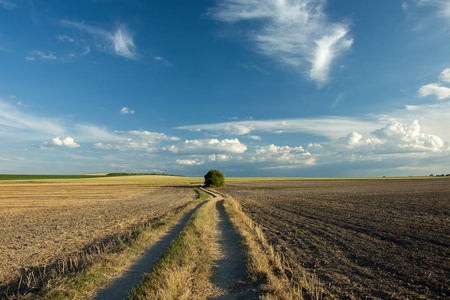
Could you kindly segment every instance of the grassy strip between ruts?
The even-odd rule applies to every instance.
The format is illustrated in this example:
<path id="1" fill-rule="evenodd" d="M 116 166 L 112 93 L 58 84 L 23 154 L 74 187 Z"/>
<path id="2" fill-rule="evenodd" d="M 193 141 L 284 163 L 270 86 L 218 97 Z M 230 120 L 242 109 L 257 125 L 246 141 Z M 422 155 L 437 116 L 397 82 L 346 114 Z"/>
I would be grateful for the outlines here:
<path id="1" fill-rule="evenodd" d="M 38 297 L 45 299 L 82 299 L 92 297 L 98 289 L 108 284 L 110 280 L 117 276 L 126 268 L 143 254 L 143 252 L 158 240 L 168 229 L 182 218 L 186 213 L 205 200 L 205 196 L 199 192 L 199 198 L 178 211 L 170 214 L 155 223 L 135 229 L 125 240 L 123 237 L 118 237 L 119 242 L 109 247 L 107 244 L 103 249 L 99 247 L 96 252 L 90 253 L 83 256 L 83 262 L 77 262 L 84 267 L 73 272 L 66 273 L 48 280 L 38 292 L 34 292 L 23 295 L 13 295 L 8 298 L 13 299 L 34 299 Z M 67 263 L 65 268 L 69 268 L 69 263 Z"/>
<path id="2" fill-rule="evenodd" d="M 212 272 L 214 237 L 216 224 L 217 214 L 215 207 L 215 201 L 211 200 L 198 209 L 177 239 L 173 241 L 170 248 L 159 262 L 152 272 L 147 275 L 144 281 L 133 293 L 129 299 L 205 299 L 211 294 L 213 287 L 210 280 Z M 201 192 L 206 197 L 208 197 L 207 193 Z"/>
<path id="3" fill-rule="evenodd" d="M 232 223 L 242 237 L 247 257 L 247 269 L 251 280 L 256 281 L 262 280 L 266 282 L 262 288 L 263 293 L 259 299 L 321 299 L 323 291 L 319 282 L 315 275 L 306 273 L 304 270 L 294 269 L 290 267 L 288 262 L 278 253 L 274 249 L 267 241 L 260 227 L 251 220 L 243 211 L 239 203 L 230 197 L 225 197 L 224 204 L 225 209 L 229 216 Z"/>

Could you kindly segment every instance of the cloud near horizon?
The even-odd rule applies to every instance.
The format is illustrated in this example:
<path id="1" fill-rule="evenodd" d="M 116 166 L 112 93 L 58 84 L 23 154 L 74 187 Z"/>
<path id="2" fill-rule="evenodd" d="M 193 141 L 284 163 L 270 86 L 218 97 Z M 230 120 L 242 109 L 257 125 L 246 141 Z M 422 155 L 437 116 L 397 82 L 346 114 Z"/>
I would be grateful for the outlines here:
<path id="1" fill-rule="evenodd" d="M 211 17 L 228 23 L 251 22 L 253 26 L 248 32 L 249 37 L 256 45 L 256 51 L 270 57 L 284 65 L 303 73 L 305 69 L 309 69 L 307 73 L 309 78 L 314 81 L 320 86 L 326 83 L 329 79 L 330 70 L 335 60 L 349 50 L 353 44 L 353 40 L 349 35 L 349 25 L 343 22 L 339 23 L 333 23 L 329 21 L 324 8 L 326 1 L 306 0 L 280 1 L 274 0 L 224 0 L 218 6 L 210 11 Z"/>

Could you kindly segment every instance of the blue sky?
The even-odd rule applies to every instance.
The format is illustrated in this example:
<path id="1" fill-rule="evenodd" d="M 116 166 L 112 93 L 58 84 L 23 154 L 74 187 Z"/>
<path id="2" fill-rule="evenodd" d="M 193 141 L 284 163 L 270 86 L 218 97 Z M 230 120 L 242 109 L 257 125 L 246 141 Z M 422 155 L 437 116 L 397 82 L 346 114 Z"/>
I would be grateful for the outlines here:
<path id="1" fill-rule="evenodd" d="M 77 174 L 111 172 L 161 172 L 202 177 L 209 169 L 220 169 L 228 176 L 370 177 L 375 176 L 421 175 L 450 173 L 450 0 L 314 1 L 310 0 L 134 1 L 83 0 L 71 1 L 0 0 L 0 173 L 45 174 Z"/>

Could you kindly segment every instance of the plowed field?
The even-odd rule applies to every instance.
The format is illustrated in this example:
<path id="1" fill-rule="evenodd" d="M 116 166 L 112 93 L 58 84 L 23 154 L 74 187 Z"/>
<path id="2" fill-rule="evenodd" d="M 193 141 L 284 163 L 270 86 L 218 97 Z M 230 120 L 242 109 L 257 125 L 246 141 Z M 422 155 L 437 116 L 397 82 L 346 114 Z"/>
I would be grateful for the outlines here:
<path id="1" fill-rule="evenodd" d="M 446 178 L 436 179 L 313 181 L 259 182 L 230 183 L 221 191 L 231 196 L 242 204 L 245 212 L 262 227 L 269 241 L 295 265 L 300 266 L 318 275 L 326 290 L 325 298 L 348 299 L 450 299 L 450 180 Z"/>
<path id="2" fill-rule="evenodd" d="M 140 184 L 35 184 L 0 184 L 0 283 L 4 284 L 15 277 L 19 269 L 48 264 L 58 258 L 81 250 L 87 246 L 116 234 L 120 234 L 126 229 L 163 216 L 195 198 L 195 191 L 190 187 L 174 186 L 170 187 Z"/>

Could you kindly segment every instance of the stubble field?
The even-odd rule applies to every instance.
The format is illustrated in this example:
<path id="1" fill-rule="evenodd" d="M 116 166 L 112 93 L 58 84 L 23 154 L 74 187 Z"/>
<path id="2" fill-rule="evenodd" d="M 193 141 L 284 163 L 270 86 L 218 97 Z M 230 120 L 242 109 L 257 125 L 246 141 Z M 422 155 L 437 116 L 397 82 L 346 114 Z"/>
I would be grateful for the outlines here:
<path id="1" fill-rule="evenodd" d="M 305 181 L 229 183 L 222 191 L 241 203 L 245 212 L 257 223 L 261 225 L 266 236 L 273 245 L 286 256 L 293 266 L 304 268 L 309 272 L 317 274 L 326 291 L 325 298 L 350 299 L 450 299 L 450 179 L 437 179 Z"/>
<path id="2" fill-rule="evenodd" d="M 115 235 L 120 234 L 128 228 L 159 218 L 186 204 L 195 198 L 196 194 L 192 187 L 184 186 L 163 186 L 143 184 L 21 184 L 1 183 L 0 191 L 0 283 L 7 284 L 12 280 L 16 280 L 20 270 L 49 264 L 57 259 L 80 251 L 86 247 Z"/>

